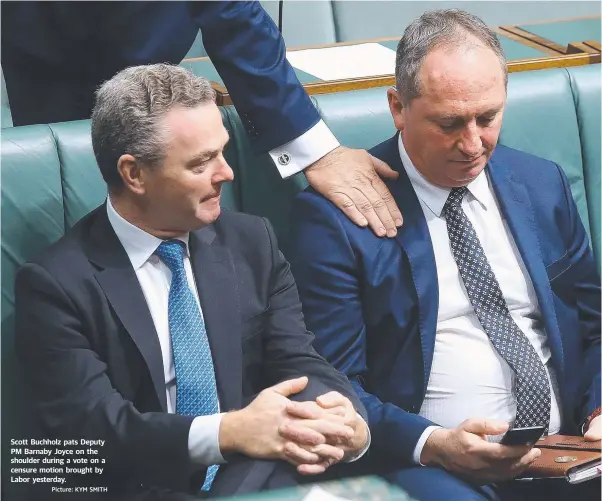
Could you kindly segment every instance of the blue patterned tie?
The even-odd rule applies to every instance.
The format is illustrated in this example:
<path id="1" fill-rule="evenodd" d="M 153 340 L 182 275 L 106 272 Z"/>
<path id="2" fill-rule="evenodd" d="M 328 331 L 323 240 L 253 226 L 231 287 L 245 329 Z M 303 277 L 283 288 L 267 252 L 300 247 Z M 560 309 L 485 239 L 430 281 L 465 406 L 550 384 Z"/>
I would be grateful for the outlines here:
<path id="1" fill-rule="evenodd" d="M 471 303 L 479 321 L 496 349 L 514 371 L 516 378 L 516 401 L 517 409 L 514 427 L 544 426 L 546 434 L 549 423 L 551 401 L 549 381 L 543 363 L 531 343 L 512 318 L 498 282 L 488 261 L 473 226 L 461 207 L 462 200 L 467 191 L 466 187 L 452 189 L 443 208 L 446 220 L 451 247 Z"/>
<path id="2" fill-rule="evenodd" d="M 211 415 L 219 412 L 218 400 L 213 362 L 204 322 L 194 294 L 188 284 L 184 264 L 185 244 L 178 240 L 171 240 L 161 243 L 155 252 L 172 272 L 172 277 L 168 302 L 168 320 L 175 368 L 177 397 L 176 412 L 181 415 L 192 416 Z M 209 490 L 217 472 L 219 465 L 210 465 L 208 469 L 202 490 Z"/>

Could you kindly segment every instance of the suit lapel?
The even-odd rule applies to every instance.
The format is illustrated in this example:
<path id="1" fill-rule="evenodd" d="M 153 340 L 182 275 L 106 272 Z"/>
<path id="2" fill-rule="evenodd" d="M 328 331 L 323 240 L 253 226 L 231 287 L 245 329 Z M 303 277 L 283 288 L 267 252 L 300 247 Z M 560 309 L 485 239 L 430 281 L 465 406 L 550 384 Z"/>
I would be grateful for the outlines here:
<path id="1" fill-rule="evenodd" d="M 190 247 L 191 261 L 207 331 L 208 338 L 212 353 L 221 410 L 226 411 L 240 408 L 242 401 L 242 344 L 240 336 L 240 313 L 238 301 L 238 286 L 234 270 L 234 263 L 230 250 L 216 239 L 215 225 L 211 225 L 190 234 Z"/>
<path id="2" fill-rule="evenodd" d="M 439 297 L 435 258 L 426 220 L 418 199 L 414 191 L 400 159 L 398 147 L 398 134 L 384 144 L 385 151 L 382 159 L 388 163 L 391 168 L 399 172 L 399 178 L 394 181 L 387 183 L 404 218 L 404 224 L 398 231 L 396 239 L 407 255 L 411 270 L 412 277 L 418 300 L 419 326 L 422 347 L 424 371 L 423 392 L 425 392 L 431 368 L 434 347 Z M 400 298 L 401 302 L 407 298 Z"/>
<path id="3" fill-rule="evenodd" d="M 157 333 L 147 303 L 135 272 L 125 251 L 114 231 L 108 219 L 106 212 L 106 206 L 102 205 L 97 211 L 96 219 L 91 228 L 90 233 L 91 237 L 86 248 L 87 257 L 100 268 L 96 275 L 97 280 L 118 317 L 136 345 L 148 367 L 154 388 L 163 411 L 167 412 L 164 371 L 161 350 Z"/>
<path id="4" fill-rule="evenodd" d="M 488 172 L 497 200 L 518 248 L 534 287 L 544 321 L 546 332 L 550 341 L 550 346 L 554 355 L 553 360 L 557 370 L 564 373 L 564 360 L 552 294 L 546 269 L 543 261 L 536 223 L 529 197 L 524 185 L 514 179 L 511 169 L 495 160 L 495 154 L 491 160 Z"/>

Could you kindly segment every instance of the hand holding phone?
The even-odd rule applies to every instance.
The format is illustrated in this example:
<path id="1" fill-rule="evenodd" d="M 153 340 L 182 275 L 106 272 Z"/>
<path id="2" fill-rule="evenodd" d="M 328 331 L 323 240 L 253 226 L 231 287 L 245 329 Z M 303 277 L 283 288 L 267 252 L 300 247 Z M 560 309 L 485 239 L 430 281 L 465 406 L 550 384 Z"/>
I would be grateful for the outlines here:
<path id="1" fill-rule="evenodd" d="M 545 429 L 543 426 L 537 426 L 533 427 L 513 428 L 508 430 L 502 438 L 500 442 L 503 445 L 513 446 L 520 445 L 534 445 L 544 433 Z"/>

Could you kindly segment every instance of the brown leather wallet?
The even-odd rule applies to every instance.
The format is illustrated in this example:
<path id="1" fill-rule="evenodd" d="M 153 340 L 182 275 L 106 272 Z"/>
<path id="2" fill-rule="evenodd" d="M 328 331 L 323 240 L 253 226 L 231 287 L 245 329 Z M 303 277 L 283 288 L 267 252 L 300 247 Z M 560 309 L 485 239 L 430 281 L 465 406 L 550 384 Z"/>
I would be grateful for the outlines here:
<path id="1" fill-rule="evenodd" d="M 577 483 L 599 477 L 601 472 L 601 441 L 585 441 L 583 437 L 562 435 L 550 435 L 538 441 L 535 445 L 542 453 L 521 476 L 531 478 L 565 478 L 571 483 Z"/>

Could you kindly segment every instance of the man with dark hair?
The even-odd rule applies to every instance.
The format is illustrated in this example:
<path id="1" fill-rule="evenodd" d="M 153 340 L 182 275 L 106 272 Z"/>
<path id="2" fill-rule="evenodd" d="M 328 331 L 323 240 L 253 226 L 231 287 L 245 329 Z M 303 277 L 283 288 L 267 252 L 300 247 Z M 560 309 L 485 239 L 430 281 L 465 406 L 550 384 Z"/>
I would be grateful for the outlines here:
<path id="1" fill-rule="evenodd" d="M 223 496 L 297 484 L 301 476 L 322 473 L 335 462 L 355 460 L 369 447 L 368 427 L 359 413 L 366 413 L 345 377 L 330 366 L 312 348 L 313 335 L 305 329 L 295 283 L 268 222 L 260 217 L 220 211 L 221 184 L 231 181 L 234 174 L 222 155 L 229 138 L 208 82 L 175 65 L 152 65 L 124 69 L 99 89 L 92 117 L 92 142 L 97 161 L 110 191 L 106 203 L 86 216 L 40 257 L 18 271 L 15 296 L 16 348 L 42 429 L 52 438 L 103 440 L 106 463 L 99 482 L 108 488 L 107 500 L 194 500 L 200 489 L 209 496 Z M 39 499 L 52 499 L 48 487 Z"/>
<path id="2" fill-rule="evenodd" d="M 387 90 L 389 106 L 398 134 L 371 150 L 400 173 L 399 180 L 388 184 L 407 219 L 396 240 L 384 241 L 348 224 L 339 209 L 310 189 L 297 197 L 293 213 L 291 263 L 300 290 L 307 326 L 316 334 L 316 349 L 349 377 L 367 409 L 373 440 L 370 458 L 387 479 L 398 484 L 419 501 L 450 501 L 586 499 L 600 489 L 597 482 L 571 487 L 563 480 L 558 484 L 505 482 L 521 474 L 541 454 L 532 444 L 511 446 L 498 443 L 509 427 L 543 427 L 547 433 L 582 434 L 589 440 L 599 440 L 602 434 L 600 411 L 600 284 L 588 238 L 578 214 L 566 176 L 555 163 L 497 144 L 506 101 L 507 70 L 499 41 L 480 19 L 460 10 L 429 11 L 408 26 L 397 49 L 396 88 Z"/>

